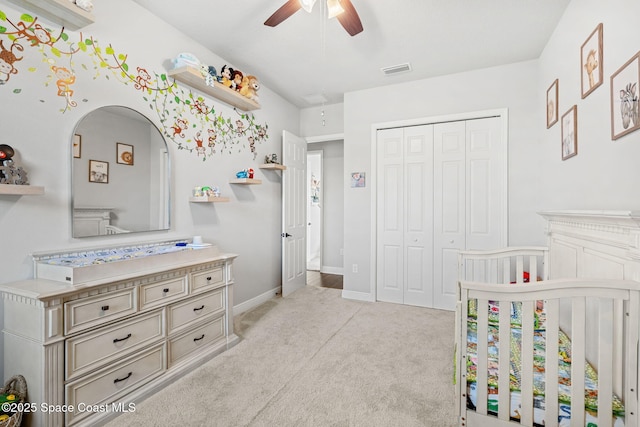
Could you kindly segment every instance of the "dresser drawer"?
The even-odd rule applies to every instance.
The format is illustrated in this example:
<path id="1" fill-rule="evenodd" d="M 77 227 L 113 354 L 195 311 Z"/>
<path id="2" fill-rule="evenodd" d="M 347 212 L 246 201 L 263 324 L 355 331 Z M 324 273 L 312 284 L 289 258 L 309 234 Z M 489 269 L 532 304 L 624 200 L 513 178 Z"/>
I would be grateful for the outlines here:
<path id="1" fill-rule="evenodd" d="M 186 276 L 162 282 L 156 282 L 140 286 L 140 306 L 141 310 L 156 306 L 163 305 L 171 301 L 187 295 L 188 291 L 187 285 Z"/>
<path id="2" fill-rule="evenodd" d="M 124 290 L 68 302 L 64 304 L 64 319 L 65 323 L 64 327 L 66 335 L 87 329 L 100 324 L 121 318 L 136 312 L 136 296 L 133 288 Z"/>
<path id="3" fill-rule="evenodd" d="M 215 319 L 184 334 L 178 336 L 169 340 L 169 352 L 168 361 L 170 367 L 195 352 L 225 337 L 225 317 L 224 315 L 219 318 Z"/>
<path id="4" fill-rule="evenodd" d="M 66 379 L 72 379 L 117 359 L 128 355 L 141 348 L 163 338 L 164 332 L 162 311 L 157 311 L 139 316 L 129 321 L 120 322 L 113 326 L 100 329 L 71 338 L 65 341 L 66 361 Z"/>
<path id="5" fill-rule="evenodd" d="M 191 323 L 207 317 L 225 308 L 224 289 L 219 289 L 209 293 L 191 298 L 187 301 L 175 303 L 169 307 L 167 311 L 168 327 L 168 333 L 169 335 L 189 325 Z"/>
<path id="6" fill-rule="evenodd" d="M 94 374 L 86 376 L 77 381 L 65 385 L 65 403 L 78 409 L 78 404 L 85 406 L 111 402 L 128 391 L 147 382 L 161 374 L 165 370 L 166 362 L 164 343 L 136 354 Z M 78 421 L 86 416 L 91 415 L 91 412 L 83 412 L 75 411 L 66 413 L 67 424 Z"/>
<path id="7" fill-rule="evenodd" d="M 218 266 L 201 272 L 191 273 L 191 292 L 194 293 L 205 291 L 224 284 L 224 271 L 223 266 Z"/>

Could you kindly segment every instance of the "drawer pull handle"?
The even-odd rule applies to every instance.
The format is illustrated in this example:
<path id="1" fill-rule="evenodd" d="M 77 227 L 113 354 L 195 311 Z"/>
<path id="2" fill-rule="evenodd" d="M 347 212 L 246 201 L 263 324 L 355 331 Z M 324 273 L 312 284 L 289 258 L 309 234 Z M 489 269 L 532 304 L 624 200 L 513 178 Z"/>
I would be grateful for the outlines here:
<path id="1" fill-rule="evenodd" d="M 168 293 L 169 292 L 169 288 L 164 288 L 163 291 L 163 293 Z"/>
<path id="2" fill-rule="evenodd" d="M 198 308 L 194 308 L 193 310 L 194 312 L 199 311 L 203 309 L 204 309 L 205 305 L 202 305 L 202 306 Z"/>
<path id="3" fill-rule="evenodd" d="M 109 309 L 109 305 L 105 305 L 101 307 L 101 310 L 104 311 L 108 311 Z"/>
<path id="4" fill-rule="evenodd" d="M 206 278 L 207 281 L 211 281 L 212 279 L 212 277 L 210 276 Z"/>
<path id="5" fill-rule="evenodd" d="M 205 336 L 205 334 L 203 334 L 198 338 L 194 338 L 193 341 L 196 342 L 202 340 Z"/>
<path id="6" fill-rule="evenodd" d="M 130 338 L 132 335 L 130 332 L 126 337 L 122 338 L 119 338 L 113 339 L 113 343 L 121 342 L 126 340 Z"/>
<path id="7" fill-rule="evenodd" d="M 129 372 L 127 376 L 123 378 L 117 378 L 113 381 L 115 385 L 116 384 L 119 382 L 125 381 L 126 380 L 132 376 L 132 372 Z"/>

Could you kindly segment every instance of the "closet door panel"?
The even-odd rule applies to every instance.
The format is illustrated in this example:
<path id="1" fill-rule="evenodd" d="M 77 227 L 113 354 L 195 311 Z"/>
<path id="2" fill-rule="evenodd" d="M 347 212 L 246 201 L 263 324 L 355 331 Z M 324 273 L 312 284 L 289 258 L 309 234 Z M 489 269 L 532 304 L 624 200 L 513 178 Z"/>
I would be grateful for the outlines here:
<path id="1" fill-rule="evenodd" d="M 433 307 L 450 310 L 455 307 L 457 289 L 457 251 L 466 247 L 465 217 L 466 171 L 466 131 L 465 122 L 452 122 L 434 125 L 434 286 Z"/>
<path id="2" fill-rule="evenodd" d="M 377 267 L 376 283 L 377 291 L 377 299 L 381 301 L 402 303 L 404 298 L 403 292 L 404 282 L 404 196 L 403 134 L 402 129 L 387 129 L 378 132 L 377 143 L 377 175 L 379 184 L 377 188 Z"/>
<path id="3" fill-rule="evenodd" d="M 468 172 L 466 186 L 467 190 L 467 210 L 466 239 L 467 249 L 495 249 L 506 245 L 506 199 L 507 195 L 506 158 L 506 151 L 502 137 L 501 118 L 493 117 L 467 121 L 466 128 L 467 151 L 466 158 Z"/>

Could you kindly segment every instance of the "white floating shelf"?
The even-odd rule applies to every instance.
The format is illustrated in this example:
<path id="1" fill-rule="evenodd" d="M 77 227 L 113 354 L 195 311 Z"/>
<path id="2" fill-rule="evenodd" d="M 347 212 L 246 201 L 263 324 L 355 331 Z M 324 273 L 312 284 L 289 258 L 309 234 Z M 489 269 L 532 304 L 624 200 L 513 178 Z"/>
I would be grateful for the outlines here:
<path id="1" fill-rule="evenodd" d="M 4 184 L 0 184 L 0 195 L 40 195 L 44 194 L 44 187 L 38 186 L 24 185 Z"/>
<path id="2" fill-rule="evenodd" d="M 225 86 L 222 84 L 214 81 L 214 86 L 207 85 L 204 78 L 199 70 L 193 67 L 185 66 L 168 71 L 167 75 L 174 78 L 174 79 L 186 84 L 224 102 L 244 111 L 248 111 L 260 109 L 260 105 L 257 102 L 242 95 L 238 92 Z"/>

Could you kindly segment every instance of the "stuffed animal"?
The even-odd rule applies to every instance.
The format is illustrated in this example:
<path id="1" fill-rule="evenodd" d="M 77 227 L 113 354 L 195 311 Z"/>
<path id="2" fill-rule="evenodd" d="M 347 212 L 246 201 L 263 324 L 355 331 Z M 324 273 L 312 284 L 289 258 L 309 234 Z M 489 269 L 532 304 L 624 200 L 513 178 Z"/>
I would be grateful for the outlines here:
<path id="1" fill-rule="evenodd" d="M 252 75 L 248 75 L 243 77 L 242 86 L 240 92 L 242 95 L 257 102 L 258 100 L 257 91 L 261 88 L 258 79 Z"/>
<path id="2" fill-rule="evenodd" d="M 240 91 L 242 87 L 243 77 L 244 77 L 242 72 L 238 70 L 233 70 L 232 73 L 232 81 L 231 88 L 237 91 Z"/>
<path id="3" fill-rule="evenodd" d="M 231 87 L 232 85 L 232 73 L 235 71 L 230 67 L 229 67 L 225 64 L 221 69 L 219 81 L 221 83 L 225 86 L 227 87 Z"/>

